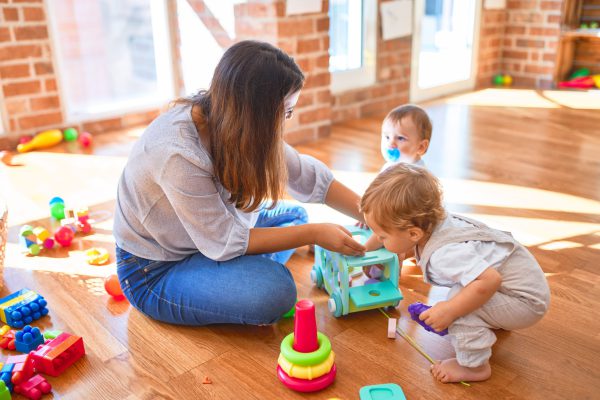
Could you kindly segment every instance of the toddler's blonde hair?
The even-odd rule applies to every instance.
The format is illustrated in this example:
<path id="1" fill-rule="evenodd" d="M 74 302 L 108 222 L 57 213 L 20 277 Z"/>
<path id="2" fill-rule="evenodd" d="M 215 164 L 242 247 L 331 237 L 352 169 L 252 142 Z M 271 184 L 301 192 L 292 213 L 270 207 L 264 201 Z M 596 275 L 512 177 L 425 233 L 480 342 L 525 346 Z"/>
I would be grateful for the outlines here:
<path id="1" fill-rule="evenodd" d="M 378 175 L 368 188 L 362 198 L 360 204 L 361 212 L 366 214 L 385 230 L 389 232 L 393 229 L 403 230 L 413 227 L 417 227 L 430 234 L 436 226 L 445 218 L 446 214 L 442 204 L 443 193 L 440 182 L 427 169 L 404 163 L 399 163 L 388 168 Z"/>

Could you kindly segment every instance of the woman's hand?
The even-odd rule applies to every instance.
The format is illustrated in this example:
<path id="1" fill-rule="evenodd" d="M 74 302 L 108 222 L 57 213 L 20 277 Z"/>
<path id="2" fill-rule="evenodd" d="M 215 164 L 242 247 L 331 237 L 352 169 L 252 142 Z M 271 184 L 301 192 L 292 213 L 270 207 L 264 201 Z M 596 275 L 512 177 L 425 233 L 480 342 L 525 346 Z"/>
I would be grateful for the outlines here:
<path id="1" fill-rule="evenodd" d="M 328 223 L 321 223 L 317 224 L 313 224 L 315 244 L 328 250 L 351 256 L 360 256 L 364 255 L 365 247 L 353 239 L 350 231 L 339 225 Z"/>
<path id="2" fill-rule="evenodd" d="M 423 321 L 434 329 L 439 332 L 445 329 L 457 318 L 454 313 L 452 307 L 448 301 L 441 301 L 436 304 L 432 307 L 420 314 L 419 319 Z"/>

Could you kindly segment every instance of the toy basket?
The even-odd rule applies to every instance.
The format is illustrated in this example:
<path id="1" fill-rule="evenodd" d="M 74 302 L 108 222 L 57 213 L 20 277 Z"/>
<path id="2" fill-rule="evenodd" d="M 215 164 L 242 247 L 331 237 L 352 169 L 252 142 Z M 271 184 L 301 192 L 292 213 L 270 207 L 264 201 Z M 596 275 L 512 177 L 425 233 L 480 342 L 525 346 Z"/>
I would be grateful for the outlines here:
<path id="1" fill-rule="evenodd" d="M 8 230 L 8 223 L 7 218 L 8 214 L 8 210 L 4 201 L 0 197 L 0 268 L 4 268 L 4 263 L 6 251 L 6 247 Z"/>

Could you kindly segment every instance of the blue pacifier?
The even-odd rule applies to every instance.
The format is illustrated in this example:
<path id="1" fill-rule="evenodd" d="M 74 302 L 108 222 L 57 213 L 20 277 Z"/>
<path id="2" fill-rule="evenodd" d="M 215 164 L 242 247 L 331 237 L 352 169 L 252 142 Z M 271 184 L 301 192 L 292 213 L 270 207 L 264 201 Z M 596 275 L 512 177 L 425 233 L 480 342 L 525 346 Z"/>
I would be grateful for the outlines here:
<path id="1" fill-rule="evenodd" d="M 400 154 L 401 156 L 399 149 L 395 148 L 385 148 L 387 149 L 382 149 L 382 154 L 384 158 L 387 162 L 397 162 L 400 158 Z"/>

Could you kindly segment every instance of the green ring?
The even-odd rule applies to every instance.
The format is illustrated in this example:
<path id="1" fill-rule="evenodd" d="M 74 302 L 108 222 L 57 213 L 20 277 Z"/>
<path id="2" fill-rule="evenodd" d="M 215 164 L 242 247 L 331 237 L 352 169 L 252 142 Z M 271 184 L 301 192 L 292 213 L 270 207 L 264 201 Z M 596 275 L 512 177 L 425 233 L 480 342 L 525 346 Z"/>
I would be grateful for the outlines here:
<path id="1" fill-rule="evenodd" d="M 317 339 L 319 344 L 319 348 L 313 352 L 305 353 L 298 352 L 293 349 L 293 344 L 294 334 L 290 333 L 282 340 L 280 348 L 282 354 L 287 360 L 293 364 L 303 366 L 311 366 L 319 364 L 325 361 L 331 352 L 331 344 L 328 338 L 323 334 L 317 331 Z"/>

